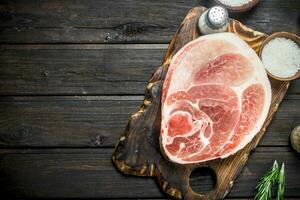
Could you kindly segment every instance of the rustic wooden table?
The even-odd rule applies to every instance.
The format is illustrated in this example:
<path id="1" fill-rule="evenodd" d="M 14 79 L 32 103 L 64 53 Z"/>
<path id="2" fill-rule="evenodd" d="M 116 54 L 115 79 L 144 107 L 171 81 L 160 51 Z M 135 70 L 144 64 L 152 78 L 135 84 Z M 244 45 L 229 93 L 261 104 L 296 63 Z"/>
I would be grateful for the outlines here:
<path id="1" fill-rule="evenodd" d="M 112 166 L 111 157 L 115 143 L 125 127 L 130 115 L 137 110 L 142 101 L 147 80 L 153 71 L 161 62 L 169 42 L 177 27 L 190 8 L 201 5 L 209 6 L 213 5 L 213 1 L 189 0 L 184 1 L 174 0 L 153 1 L 117 0 L 105 0 L 101 1 L 85 0 L 69 1 L 1 0 L 0 7 L 0 117 L 0 194 L 18 197 L 102 198 L 159 199 L 167 198 L 158 188 L 153 180 L 126 176 L 120 173 Z M 300 123 L 300 79 L 292 82 L 289 90 L 265 136 L 251 156 L 227 198 L 248 199 L 253 197 L 257 181 L 271 165 L 275 159 L 286 164 L 286 197 L 292 199 L 300 199 L 300 155 L 294 152 L 289 144 L 289 132 Z M 270 33 L 282 30 L 300 34 L 300 0 L 263 0 L 254 10 L 243 14 L 232 14 L 231 17 L 238 19 L 247 25 L 261 32 Z M 206 184 L 201 182 L 199 178 L 193 178 L 192 183 L 197 185 Z"/>

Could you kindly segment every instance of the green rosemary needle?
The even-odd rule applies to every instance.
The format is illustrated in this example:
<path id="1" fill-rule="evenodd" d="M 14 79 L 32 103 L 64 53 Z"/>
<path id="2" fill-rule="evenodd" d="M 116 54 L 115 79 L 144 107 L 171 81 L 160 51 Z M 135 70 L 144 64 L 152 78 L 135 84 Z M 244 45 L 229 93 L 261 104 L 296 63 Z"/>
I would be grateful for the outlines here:
<path id="1" fill-rule="evenodd" d="M 274 184 L 279 182 L 279 179 L 282 179 L 282 185 L 280 185 L 280 191 L 277 192 L 277 200 L 283 200 L 284 184 L 284 164 L 282 168 L 282 173 L 280 176 L 280 172 L 277 161 L 275 160 L 272 167 L 259 181 L 259 183 L 256 188 L 257 192 L 256 196 L 255 194 L 254 200 L 269 200 L 271 199 L 272 187 Z"/>
<path id="2" fill-rule="evenodd" d="M 277 180 L 278 178 L 278 184 L 277 195 L 276 200 L 282 200 L 284 199 L 283 195 L 284 197 L 285 181 L 284 165 L 284 163 L 283 163 L 278 174 Z"/>

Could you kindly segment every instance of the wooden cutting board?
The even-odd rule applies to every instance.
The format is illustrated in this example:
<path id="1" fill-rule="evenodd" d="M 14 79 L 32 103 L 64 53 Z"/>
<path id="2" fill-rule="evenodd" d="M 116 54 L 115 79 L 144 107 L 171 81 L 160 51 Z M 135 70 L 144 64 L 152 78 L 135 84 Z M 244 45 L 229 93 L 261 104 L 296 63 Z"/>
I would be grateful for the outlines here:
<path id="1" fill-rule="evenodd" d="M 225 159 L 219 159 L 198 164 L 180 165 L 169 161 L 165 159 L 161 152 L 159 143 L 161 116 L 160 103 L 161 91 L 165 76 L 167 72 L 169 64 L 174 54 L 186 44 L 199 36 L 197 25 L 198 17 L 207 9 L 203 7 L 196 7 L 191 9 L 173 37 L 169 46 L 162 65 L 156 69 L 148 83 L 145 93 L 145 98 L 143 103 L 138 111 L 132 115 L 127 126 L 118 143 L 113 154 L 112 159 L 116 167 L 123 173 L 139 176 L 144 176 L 155 177 L 160 188 L 166 193 L 178 199 L 207 199 L 211 200 L 224 198 L 228 193 L 233 183 L 245 164 L 251 151 L 255 148 L 265 132 L 265 131 L 284 96 L 289 86 L 289 82 L 282 82 L 270 78 L 272 89 L 272 101 L 269 113 L 265 122 L 261 130 L 247 146 L 235 154 Z M 212 190 L 204 194 L 197 193 L 192 190 L 189 183 L 189 178 L 192 171 L 198 168 L 205 168 L 213 169 L 216 177 L 216 185 Z M 239 22 L 231 19 L 228 31 L 236 34 L 245 41 L 258 53 L 260 46 L 267 35 L 253 30 L 243 25 Z"/>

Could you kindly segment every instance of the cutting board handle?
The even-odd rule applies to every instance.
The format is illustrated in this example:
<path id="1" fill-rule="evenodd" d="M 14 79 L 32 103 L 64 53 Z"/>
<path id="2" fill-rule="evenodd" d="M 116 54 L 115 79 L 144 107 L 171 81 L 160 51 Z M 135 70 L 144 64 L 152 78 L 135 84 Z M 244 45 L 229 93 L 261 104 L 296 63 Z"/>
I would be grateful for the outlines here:
<path id="1" fill-rule="evenodd" d="M 187 197 L 184 199 L 194 199 L 201 200 L 208 199 L 209 194 L 214 192 L 220 189 L 217 187 L 221 186 L 218 183 L 219 178 L 217 172 L 214 168 L 213 166 L 205 165 L 201 166 L 193 167 L 188 175 L 189 188 L 188 189 L 189 191 Z M 213 186 L 211 188 L 207 188 L 203 183 L 209 184 Z M 194 184 L 190 184 L 194 182 L 190 180 L 195 178 L 196 179 L 196 183 Z M 197 183 L 199 183 L 203 185 L 198 185 L 197 185 Z"/>

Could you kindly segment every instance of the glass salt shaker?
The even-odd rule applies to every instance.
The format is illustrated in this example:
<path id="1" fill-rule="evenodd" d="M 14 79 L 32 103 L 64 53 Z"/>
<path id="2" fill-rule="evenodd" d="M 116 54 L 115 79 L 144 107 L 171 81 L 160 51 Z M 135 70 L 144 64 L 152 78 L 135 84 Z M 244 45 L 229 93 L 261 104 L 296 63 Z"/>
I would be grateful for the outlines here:
<path id="1" fill-rule="evenodd" d="M 200 33 L 204 35 L 206 34 L 217 33 L 226 31 L 226 29 L 229 23 L 229 20 L 228 13 L 226 9 L 220 6 L 214 6 L 203 13 L 199 18 L 198 22 L 198 26 Z"/>

